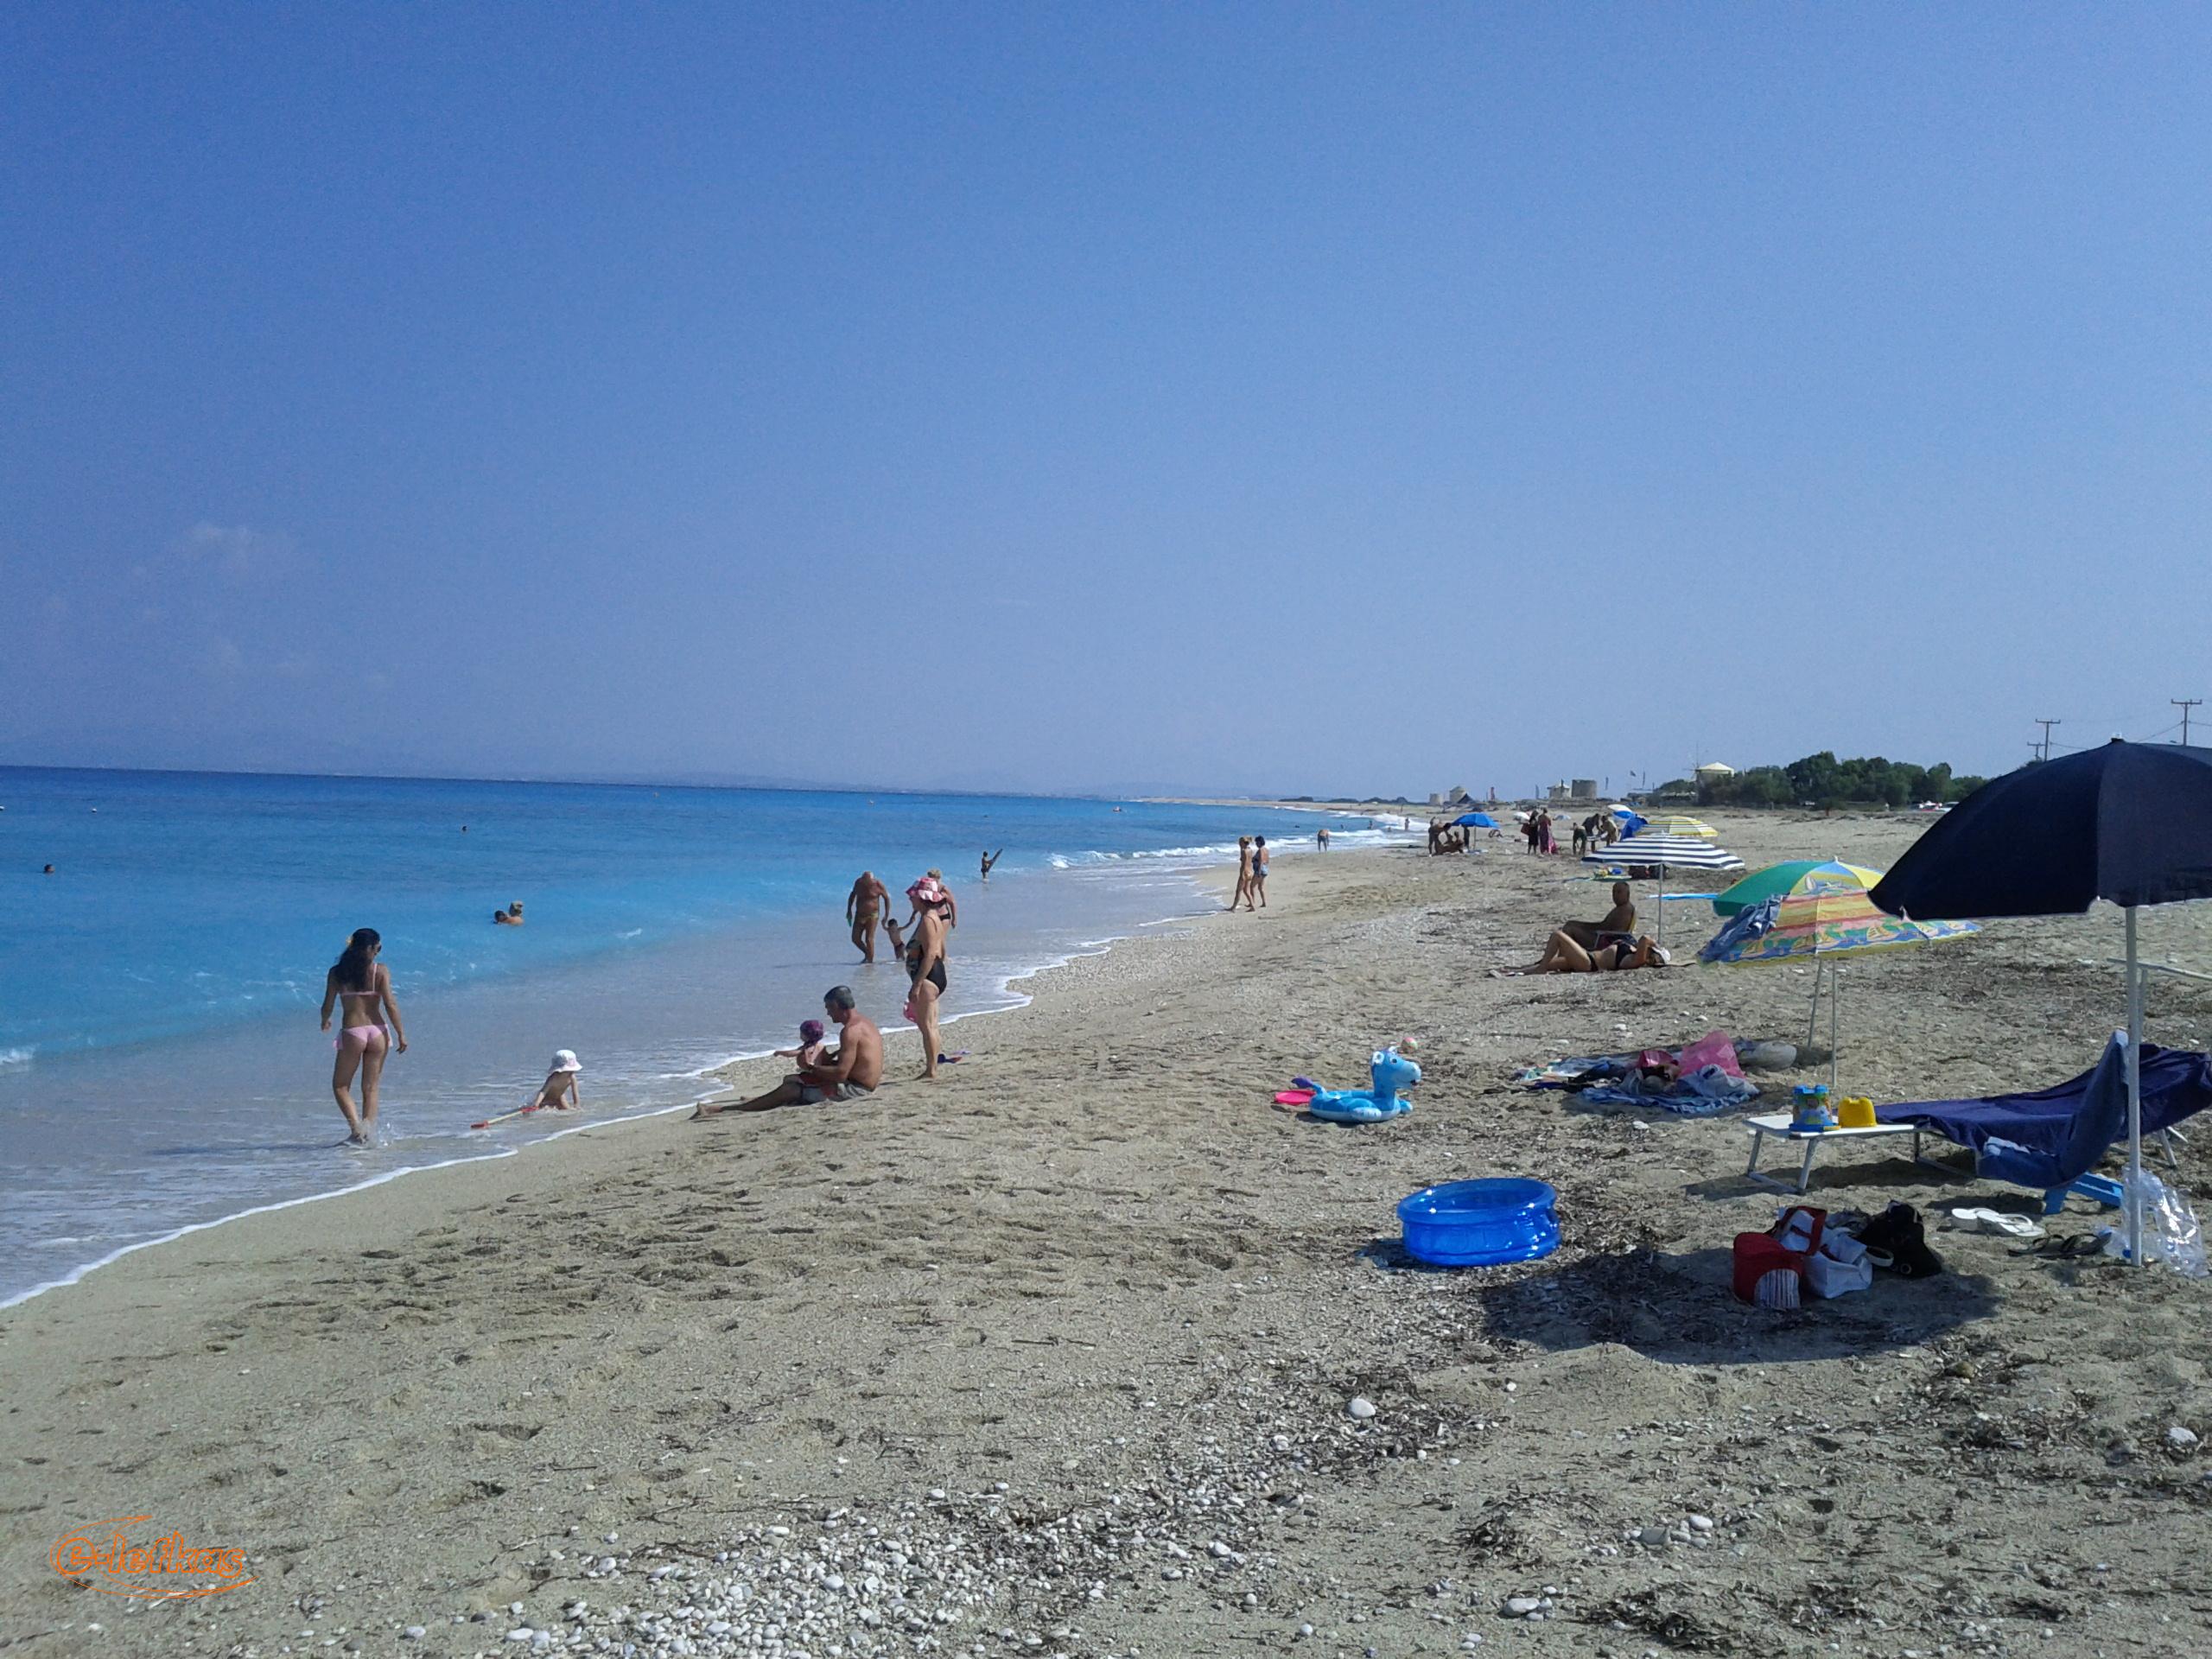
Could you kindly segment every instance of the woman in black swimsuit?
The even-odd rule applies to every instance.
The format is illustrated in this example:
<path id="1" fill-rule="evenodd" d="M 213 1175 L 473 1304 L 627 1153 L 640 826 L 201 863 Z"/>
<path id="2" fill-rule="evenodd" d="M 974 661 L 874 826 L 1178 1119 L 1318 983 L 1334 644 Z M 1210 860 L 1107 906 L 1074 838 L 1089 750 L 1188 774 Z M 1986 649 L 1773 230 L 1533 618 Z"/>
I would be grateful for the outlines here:
<path id="1" fill-rule="evenodd" d="M 938 884 L 925 879 L 909 890 L 916 914 L 914 931 L 904 951 L 912 989 L 906 1011 L 919 1030 L 925 1050 L 924 1080 L 935 1080 L 940 1048 L 938 1007 L 941 995 L 948 988 L 944 949 L 950 918 L 950 901 Z"/>

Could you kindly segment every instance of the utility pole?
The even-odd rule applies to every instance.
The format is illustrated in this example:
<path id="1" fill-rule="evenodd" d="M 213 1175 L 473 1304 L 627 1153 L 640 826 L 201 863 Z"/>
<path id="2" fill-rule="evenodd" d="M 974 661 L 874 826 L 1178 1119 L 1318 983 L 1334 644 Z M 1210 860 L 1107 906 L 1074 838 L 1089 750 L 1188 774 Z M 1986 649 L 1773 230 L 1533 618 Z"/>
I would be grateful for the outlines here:
<path id="1" fill-rule="evenodd" d="M 2186 747 L 2189 742 L 2190 709 L 2202 703 L 2203 699 L 2170 699 L 2170 702 L 2182 709 L 2182 734 L 2179 741 Z"/>
<path id="2" fill-rule="evenodd" d="M 2043 736 L 2038 753 L 2038 759 L 2047 760 L 2050 757 L 2050 728 L 2063 722 L 2061 719 L 2038 719 L 2033 721 L 2044 728 Z"/>

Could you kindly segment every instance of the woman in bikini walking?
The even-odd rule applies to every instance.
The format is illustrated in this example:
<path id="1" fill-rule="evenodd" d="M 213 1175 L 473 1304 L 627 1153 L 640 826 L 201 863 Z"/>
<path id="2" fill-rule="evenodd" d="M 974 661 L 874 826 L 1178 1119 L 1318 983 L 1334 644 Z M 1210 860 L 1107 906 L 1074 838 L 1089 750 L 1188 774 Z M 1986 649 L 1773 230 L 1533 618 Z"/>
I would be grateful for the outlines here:
<path id="1" fill-rule="evenodd" d="M 331 1030 L 333 1006 L 343 1001 L 343 1025 L 337 1042 L 332 1090 L 350 1131 L 347 1147 L 358 1148 L 373 1145 L 380 1076 L 388 1054 L 386 1017 L 390 1026 L 390 1040 L 401 1053 L 407 1049 L 400 1013 L 392 995 L 388 969 L 376 960 L 380 951 L 380 937 L 375 930 L 364 928 L 354 931 L 346 949 L 327 976 L 321 1020 L 322 1031 Z M 361 1079 L 362 1104 L 357 1111 L 350 1089 L 358 1071 Z"/>

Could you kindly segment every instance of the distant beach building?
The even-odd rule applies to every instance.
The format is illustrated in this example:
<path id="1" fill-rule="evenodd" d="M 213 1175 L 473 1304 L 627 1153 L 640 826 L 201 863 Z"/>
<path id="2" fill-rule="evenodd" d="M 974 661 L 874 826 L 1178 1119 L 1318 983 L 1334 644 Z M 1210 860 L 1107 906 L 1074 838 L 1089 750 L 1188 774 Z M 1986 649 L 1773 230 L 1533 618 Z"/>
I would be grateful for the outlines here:
<path id="1" fill-rule="evenodd" d="M 1579 804 L 1594 803 L 1598 798 L 1598 780 L 1588 779 L 1575 779 L 1571 783 L 1571 798 L 1573 803 Z"/>
<path id="2" fill-rule="evenodd" d="M 1428 805 L 1432 808 L 1440 808 L 1443 804 L 1443 798 L 1440 793 L 1436 791 L 1432 791 L 1428 798 Z"/>
<path id="3" fill-rule="evenodd" d="M 1694 767 L 1694 777 L 1700 782 L 1711 782 L 1735 776 L 1737 769 L 1725 764 L 1715 761 L 1703 764 Z"/>

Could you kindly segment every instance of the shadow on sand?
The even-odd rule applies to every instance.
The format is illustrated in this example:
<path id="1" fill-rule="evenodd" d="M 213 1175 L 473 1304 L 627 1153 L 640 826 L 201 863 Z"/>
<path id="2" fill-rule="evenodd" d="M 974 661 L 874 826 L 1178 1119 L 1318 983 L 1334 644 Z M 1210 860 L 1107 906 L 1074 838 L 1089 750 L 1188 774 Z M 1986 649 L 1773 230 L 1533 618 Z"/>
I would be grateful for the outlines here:
<path id="1" fill-rule="evenodd" d="M 1361 1258 L 1387 1270 L 1464 1276 L 1488 1338 L 1557 1352 L 1618 1344 L 1662 1363 L 1693 1365 L 1771 1364 L 1840 1358 L 1918 1346 L 1994 1313 L 1999 1299 L 1988 1280 L 1950 1271 L 1925 1281 L 1878 1274 L 1872 1289 L 1828 1300 L 1812 1300 L 1796 1313 L 1777 1313 L 1746 1306 L 1732 1296 L 1731 1249 L 1717 1247 L 1676 1254 L 1643 1249 L 1500 1268 L 1438 1269 L 1409 1257 L 1397 1241 L 1377 1239 L 1358 1251 Z"/>

